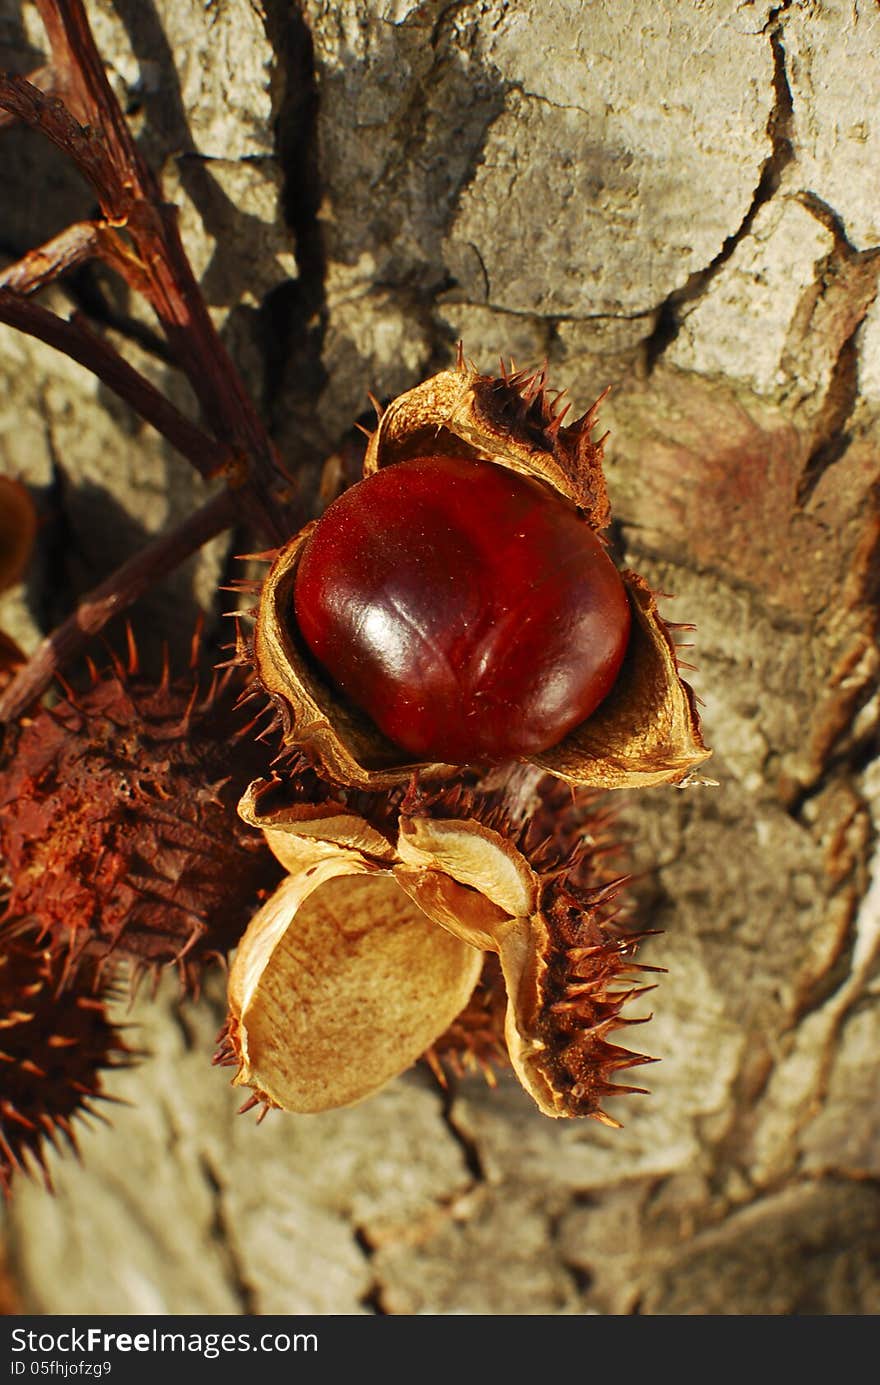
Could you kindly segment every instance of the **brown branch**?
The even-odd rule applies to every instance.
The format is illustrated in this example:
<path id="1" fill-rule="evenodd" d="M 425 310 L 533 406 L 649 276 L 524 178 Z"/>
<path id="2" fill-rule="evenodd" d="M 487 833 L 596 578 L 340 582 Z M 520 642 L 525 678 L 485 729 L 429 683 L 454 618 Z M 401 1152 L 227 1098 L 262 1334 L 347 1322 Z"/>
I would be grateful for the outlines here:
<path id="1" fill-rule="evenodd" d="M 100 258 L 115 268 L 134 287 L 142 291 L 146 276 L 143 267 L 124 245 L 116 232 L 104 222 L 88 221 L 73 224 L 44 244 L 30 251 L 19 260 L 0 271 L 0 285 L 22 295 L 34 293 L 67 271 L 93 258 Z"/>
<path id="2" fill-rule="evenodd" d="M 21 76 L 0 74 L 0 107 L 48 138 L 63 152 L 73 159 L 83 176 L 93 187 L 108 219 L 123 221 L 132 201 L 131 195 L 121 197 L 118 175 L 109 157 L 106 145 L 99 131 L 78 123 L 58 95 L 48 95 Z"/>
<path id="3" fill-rule="evenodd" d="M 75 224 L 0 271 L 0 286 L 20 295 L 26 295 L 36 292 L 64 272 L 94 257 L 97 253 L 97 224 L 92 221 Z"/>
<path id="4" fill-rule="evenodd" d="M 28 79 L 31 85 L 48 94 L 54 92 L 57 88 L 57 74 L 53 65 L 49 64 L 31 72 Z M 18 117 L 12 112 L 5 110 L 0 110 L 0 129 L 18 124 Z"/>
<path id="5" fill-rule="evenodd" d="M 140 154 L 106 76 L 81 0 L 36 0 L 50 43 L 54 64 L 63 76 L 64 86 L 77 113 L 90 127 L 78 139 L 68 130 L 62 139 L 96 189 L 107 220 L 125 226 L 150 279 L 144 291 L 162 324 L 177 361 L 188 377 L 212 430 L 247 457 L 250 477 L 264 513 L 264 523 L 276 537 L 283 536 L 284 523 L 278 521 L 279 500 L 291 482 L 254 406 L 216 332 L 180 240 L 176 209 L 164 202 L 158 182 Z M 101 134 L 102 158 L 95 161 L 92 127 Z M 42 127 L 51 139 L 57 123 L 42 113 Z"/>
<path id="6" fill-rule="evenodd" d="M 158 390 L 138 372 L 108 343 L 85 326 L 79 318 L 68 321 L 4 287 L 0 287 L 0 320 L 54 347 L 87 368 L 149 423 L 195 466 L 203 477 L 209 478 L 225 467 L 232 467 L 237 460 L 232 452 L 218 443 L 184 415 Z"/>
<path id="7" fill-rule="evenodd" d="M 104 64 L 95 45 L 82 0 L 36 0 L 37 8 L 48 38 L 55 67 L 62 74 L 68 100 L 78 120 L 87 125 L 95 125 L 100 130 L 110 164 L 114 169 L 117 192 L 124 195 L 128 183 L 131 198 L 161 203 L 160 189 L 149 167 L 142 158 L 107 78 Z"/>
<path id="8" fill-rule="evenodd" d="M 81 652 L 91 638 L 100 632 L 111 618 L 129 607 L 147 588 L 236 521 L 240 505 L 233 491 L 224 490 L 173 530 L 150 543 L 83 599 L 74 613 L 48 637 L 0 695 L 0 722 L 11 721 L 28 709 L 48 688 L 57 672 Z"/>
<path id="9" fill-rule="evenodd" d="M 136 252 L 116 266 L 148 300 L 159 318 L 175 359 L 190 381 L 210 426 L 244 462 L 254 493 L 246 502 L 252 517 L 269 536 L 278 541 L 290 533 L 290 520 L 284 516 L 291 481 L 216 331 L 180 241 L 176 208 L 163 202 L 158 184 L 138 152 L 107 80 L 79 0 L 66 0 L 61 8 L 51 0 L 41 0 L 40 6 L 64 89 L 72 92 L 91 123 L 81 126 L 58 96 L 49 98 L 22 77 L 0 75 L 0 108 L 10 110 L 66 153 L 93 187 L 109 226 L 125 227 Z"/>

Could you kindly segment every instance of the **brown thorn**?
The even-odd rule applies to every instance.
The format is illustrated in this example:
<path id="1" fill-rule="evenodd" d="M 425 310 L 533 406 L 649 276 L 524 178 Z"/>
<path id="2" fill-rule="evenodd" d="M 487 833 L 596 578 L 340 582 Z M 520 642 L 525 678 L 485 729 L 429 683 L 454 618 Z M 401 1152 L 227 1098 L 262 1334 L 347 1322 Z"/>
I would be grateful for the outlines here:
<path id="1" fill-rule="evenodd" d="M 189 668 L 193 671 L 197 670 L 202 642 L 205 622 L 203 613 L 199 612 L 196 618 L 190 648 Z"/>
<path id="2" fill-rule="evenodd" d="M 445 1091 L 448 1087 L 448 1079 L 433 1047 L 431 1047 L 422 1055 L 428 1065 L 439 1086 Z"/>
<path id="3" fill-rule="evenodd" d="M 614 1071 L 655 1063 L 662 1060 L 655 1057 L 632 1052 L 621 1048 L 617 1052 L 617 1056 L 611 1059 L 607 1065 Z"/>
<path id="4" fill-rule="evenodd" d="M 114 672 L 119 682 L 124 685 L 126 677 L 126 669 L 116 652 L 110 644 L 107 639 L 102 636 L 99 637 L 109 659 Z"/>
<path id="5" fill-rule="evenodd" d="M 126 619 L 125 624 L 125 630 L 128 660 L 127 661 L 127 672 L 129 676 L 136 676 L 140 671 L 139 657 L 132 625 L 130 619 Z"/>
<path id="6" fill-rule="evenodd" d="M 570 402 L 557 414 L 553 418 L 545 427 L 545 434 L 554 438 L 557 436 L 565 418 L 571 408 Z"/>
<path id="7" fill-rule="evenodd" d="M 618 1130 L 623 1128 L 622 1123 L 609 1115 L 600 1108 L 587 1113 L 590 1117 L 598 1121 L 604 1125 L 612 1129 Z"/>
<path id="8" fill-rule="evenodd" d="M 55 679 L 60 686 L 68 703 L 77 710 L 81 712 L 82 710 L 75 701 L 75 694 L 71 685 L 60 672 L 56 670 L 54 674 Z"/>
<path id="9" fill-rule="evenodd" d="M 258 552 L 241 554 L 234 555 L 236 561 L 257 561 L 272 564 L 280 551 L 277 547 Z"/>
<path id="10" fill-rule="evenodd" d="M 167 641 L 163 641 L 162 648 L 162 667 L 160 683 L 158 691 L 163 695 L 167 694 L 170 688 L 170 655 Z"/>
<path id="11" fill-rule="evenodd" d="M 597 397 L 587 412 L 586 418 L 590 418 L 590 427 L 593 423 L 600 407 L 612 391 L 612 387 L 610 383 Z"/>

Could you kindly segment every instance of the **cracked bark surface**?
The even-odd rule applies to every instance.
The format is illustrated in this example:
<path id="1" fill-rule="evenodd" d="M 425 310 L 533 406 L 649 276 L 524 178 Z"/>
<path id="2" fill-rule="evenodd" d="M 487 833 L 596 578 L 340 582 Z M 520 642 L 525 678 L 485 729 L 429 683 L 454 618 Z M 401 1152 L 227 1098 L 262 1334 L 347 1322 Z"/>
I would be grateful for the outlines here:
<path id="1" fill-rule="evenodd" d="M 874 5 L 833 1 L 597 5 L 350 0 L 256 7 L 242 0 L 201 8 L 101 2 L 89 5 L 99 41 L 153 163 L 163 168 L 211 305 L 288 458 L 312 477 L 329 453 L 352 480 L 351 424 L 367 415 L 366 390 L 386 398 L 451 360 L 458 336 L 479 367 L 549 360 L 551 379 L 584 408 L 610 382 L 603 411 L 618 556 L 675 597 L 664 613 L 697 624 L 695 655 L 716 788 L 646 790 L 626 807 L 646 927 L 661 929 L 642 959 L 666 967 L 641 1046 L 662 1060 L 646 1076 L 653 1095 L 612 1103 L 625 1129 L 547 1121 L 508 1079 L 494 1093 L 470 1078 L 445 1096 L 417 1069 L 362 1106 L 318 1117 L 239 1118 L 224 1072 L 208 1067 L 221 998 L 177 1011 L 173 981 L 132 1012 L 151 1059 L 113 1083 L 130 1105 L 83 1137 L 83 1164 L 55 1161 L 56 1199 L 22 1183 L 5 1215 L 3 1299 L 38 1313 L 875 1313 L 880 1310 L 880 1073 L 880 932 L 877 608 L 880 374 L 877 205 L 880 14 Z M 28 478 L 49 517 L 37 571 L 4 608 L 2 624 L 31 647 L 65 594 L 97 582 L 140 536 L 190 508 L 205 489 L 169 451 L 71 363 L 3 328 L 0 338 L 0 469 Z M 54 160 L 41 165 L 30 137 L 3 130 L 0 148 L 14 190 L 0 228 L 0 248 L 10 257 L 84 212 L 82 190 Z M 183 643 L 197 602 L 210 611 L 231 548 L 223 540 L 148 600 L 139 625 Z M 140 369 L 177 397 L 134 306 L 102 283 L 77 279 L 71 293 L 101 293 L 110 326 Z M 30 8 L 1 0 L 0 62 L 22 70 L 41 60 L 39 30 Z"/>

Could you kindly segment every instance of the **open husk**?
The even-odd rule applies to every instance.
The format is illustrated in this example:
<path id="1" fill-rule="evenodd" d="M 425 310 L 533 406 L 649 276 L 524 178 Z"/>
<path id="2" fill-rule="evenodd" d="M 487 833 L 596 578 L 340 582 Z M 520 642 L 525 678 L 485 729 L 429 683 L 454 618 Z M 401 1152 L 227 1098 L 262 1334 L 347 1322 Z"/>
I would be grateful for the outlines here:
<path id="1" fill-rule="evenodd" d="M 482 968 L 482 954 L 432 924 L 389 874 L 362 872 L 341 862 L 335 869 L 321 868 L 305 884 L 302 876 L 290 877 L 252 921 L 230 978 L 230 1006 L 237 1028 L 241 1066 L 235 1081 L 254 1087 L 269 1104 L 305 1114 L 348 1105 L 372 1094 L 412 1064 L 442 1034 L 468 1002 Z"/>
<path id="2" fill-rule="evenodd" d="M 244 820 L 260 828 L 289 875 L 246 930 L 230 972 L 226 1056 L 238 1065 L 234 1082 L 250 1086 L 264 1104 L 307 1113 L 349 1104 L 371 1094 L 432 1048 L 467 1007 L 489 952 L 497 955 L 507 995 L 504 1039 L 513 1071 L 544 1113 L 551 1116 L 588 1115 L 614 1125 L 600 1104 L 607 1095 L 636 1090 L 612 1082 L 615 1070 L 648 1060 L 609 1043 L 611 1031 L 629 1022 L 619 1012 L 638 991 L 624 979 L 633 968 L 633 938 L 623 938 L 604 922 L 602 908 L 619 882 L 601 885 L 581 908 L 527 859 L 510 834 L 471 817 L 435 818 L 424 811 L 402 811 L 390 835 L 341 801 L 280 802 L 270 781 L 257 781 L 239 807 Z"/>
<path id="3" fill-rule="evenodd" d="M 629 955 L 634 939 L 621 940 L 602 924 L 598 909 L 612 892 L 606 887 L 596 891 L 595 910 L 572 908 L 553 900 L 540 875 L 504 834 L 487 828 L 475 820 L 402 819 L 398 850 L 403 864 L 396 869 L 397 878 L 428 915 L 444 927 L 498 955 L 507 993 L 505 1037 L 509 1059 L 519 1080 L 546 1116 L 589 1115 L 611 1126 L 619 1124 L 602 1109 L 601 1100 L 610 1095 L 643 1090 L 613 1083 L 615 1070 L 651 1061 L 608 1042 L 611 1031 L 637 1021 L 621 1018 L 620 1010 L 642 990 L 624 980 L 635 965 Z"/>
<path id="4" fill-rule="evenodd" d="M 368 822 L 335 802 L 280 808 L 264 816 L 259 805 L 259 786 L 252 786 L 239 809 L 247 822 L 264 827 L 267 842 L 290 873 L 251 922 L 239 946 L 230 972 L 228 1041 L 238 1065 L 235 1083 L 250 1086 L 267 1105 L 304 1113 L 345 1106 L 365 1098 L 410 1066 L 448 1027 L 470 999 L 483 965 L 480 951 L 432 923 L 393 878 L 394 853 L 388 841 Z"/>
<path id="5" fill-rule="evenodd" d="M 523 375 L 482 376 L 460 358 L 457 364 L 397 398 L 385 409 L 368 444 L 364 473 L 427 453 L 443 452 L 490 461 L 550 485 L 565 503 L 577 505 L 594 530 L 606 528 L 610 518 L 602 465 L 602 440 L 592 442 L 597 404 L 573 424 L 563 426 L 557 398 L 551 403 L 543 373 L 524 380 Z M 617 788 L 683 782 L 709 754 L 702 741 L 693 692 L 679 675 L 674 645 L 647 584 L 634 573 L 622 573 L 634 619 L 630 645 L 614 689 L 596 711 L 561 742 L 531 762 L 573 783 Z M 428 779 L 447 779 L 457 774 L 462 766 L 414 761 L 331 685 L 308 654 L 296 628 L 292 599 L 297 565 L 313 526 L 308 526 L 278 552 L 262 590 L 254 634 L 253 659 L 259 681 L 278 709 L 284 746 L 308 751 L 338 782 L 374 791 L 405 783 L 415 770 Z"/>

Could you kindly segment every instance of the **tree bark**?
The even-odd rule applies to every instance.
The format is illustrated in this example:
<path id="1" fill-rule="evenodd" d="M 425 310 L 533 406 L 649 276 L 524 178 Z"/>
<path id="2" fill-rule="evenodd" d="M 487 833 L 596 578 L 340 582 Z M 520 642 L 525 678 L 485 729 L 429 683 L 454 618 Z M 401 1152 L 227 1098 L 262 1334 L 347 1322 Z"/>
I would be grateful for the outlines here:
<path id="1" fill-rule="evenodd" d="M 880 929 L 877 621 L 880 373 L 880 127 L 880 14 L 874 6 L 815 0 L 780 5 L 688 0 L 662 10 L 645 0 L 613 4 L 343 3 L 230 0 L 204 7 L 97 0 L 88 9 L 114 85 L 171 200 L 212 311 L 290 467 L 316 484 L 325 457 L 352 481 L 351 427 L 368 418 L 367 391 L 387 399 L 454 360 L 457 340 L 481 369 L 543 362 L 580 412 L 610 383 L 603 414 L 617 558 L 667 593 L 666 617 L 696 624 L 694 659 L 714 785 L 646 790 L 625 801 L 643 927 L 662 930 L 639 957 L 665 969 L 640 1043 L 661 1062 L 645 1072 L 651 1095 L 611 1103 L 624 1130 L 544 1119 L 512 1081 L 462 1080 L 446 1095 L 418 1068 L 363 1105 L 318 1117 L 272 1116 L 257 1130 L 209 1059 L 222 1012 L 222 985 L 180 1009 L 173 979 L 133 1008 L 150 1059 L 113 1079 L 112 1125 L 82 1134 L 82 1162 L 52 1160 L 56 1198 L 21 1180 L 2 1226 L 12 1294 L 29 1313 L 875 1313 L 880 1311 Z M 203 483 L 74 363 L 0 326 L 0 469 L 29 482 L 50 519 L 38 568 L 0 611 L 0 624 L 33 648 L 74 592 L 93 588 L 139 539 L 195 508 Z M 91 213 L 81 186 L 24 132 L 0 130 L 6 198 L 0 242 L 12 258 Z M 221 539 L 138 608 L 150 642 L 188 637 L 196 604 L 214 616 L 230 545 Z M 136 304 L 100 277 L 79 277 L 72 292 L 103 295 L 114 341 L 175 401 L 190 408 L 185 389 L 143 344 Z M 38 68 L 44 41 L 3 7 L 0 67 Z"/>

